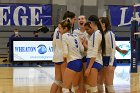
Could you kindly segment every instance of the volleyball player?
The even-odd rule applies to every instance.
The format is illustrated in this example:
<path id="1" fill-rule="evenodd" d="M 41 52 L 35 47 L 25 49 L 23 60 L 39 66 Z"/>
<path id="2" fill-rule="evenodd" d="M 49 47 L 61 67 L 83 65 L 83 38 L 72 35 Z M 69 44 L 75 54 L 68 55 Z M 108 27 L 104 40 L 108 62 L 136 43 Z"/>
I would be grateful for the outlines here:
<path id="1" fill-rule="evenodd" d="M 100 20 L 100 22 L 102 26 L 103 32 L 104 30 L 105 40 L 105 54 L 103 56 L 103 68 L 99 73 L 98 82 L 99 86 L 98 84 L 98 89 L 100 93 L 103 93 L 104 89 L 103 87 L 103 83 L 105 83 L 105 85 L 107 93 L 115 93 L 114 87 L 113 87 L 114 71 L 117 65 L 117 62 L 115 58 L 115 51 L 117 50 L 122 53 L 125 54 L 128 52 L 125 50 L 121 50 L 117 45 L 116 47 L 115 40 L 115 36 L 113 32 L 111 31 L 111 27 L 109 19 L 106 17 L 101 17 Z"/>
<path id="2" fill-rule="evenodd" d="M 78 18 L 78 24 L 79 28 L 74 30 L 73 33 L 74 34 L 78 35 L 78 36 L 80 39 L 82 43 L 87 41 L 87 35 L 88 35 L 85 30 L 84 26 L 86 22 L 86 17 L 84 15 L 80 15 Z M 81 74 L 80 83 L 80 85 L 79 83 L 81 93 L 85 93 L 84 84 L 84 74 L 86 67 L 86 50 L 84 54 L 82 54 L 83 58 L 82 57 L 83 66 L 83 70 Z"/>
<path id="3" fill-rule="evenodd" d="M 53 84 L 52 85 L 50 93 L 61 93 L 61 89 L 62 89 L 61 85 L 63 81 L 63 74 L 65 70 L 66 66 L 66 63 L 63 62 L 63 58 L 62 47 L 62 36 L 59 31 L 59 30 L 58 26 L 55 30 L 53 38 L 53 44 L 52 42 L 54 51 L 53 61 L 55 64 L 54 63 L 55 67 L 55 80 Z M 75 19 L 75 14 L 73 12 L 67 11 L 64 13 L 63 19 L 65 19 L 70 18 L 71 20 L 71 24 L 74 25 Z"/>
<path id="4" fill-rule="evenodd" d="M 78 87 L 79 89 L 78 82 L 80 80 L 77 80 L 81 78 L 80 77 L 76 79 L 75 78 L 77 75 L 78 73 L 79 75 L 82 70 L 82 60 L 81 62 L 82 57 L 81 53 L 84 52 L 84 48 L 77 35 L 74 35 L 70 33 L 72 27 L 71 26 L 70 20 L 68 19 L 69 20 L 65 20 L 61 22 L 60 21 L 59 28 L 59 29 L 62 35 L 63 50 L 64 62 L 67 62 L 67 66 L 65 71 L 64 74 L 63 86 L 64 84 L 62 91 L 63 89 L 63 93 L 70 93 L 69 89 L 71 89 L 71 85 L 72 83 L 76 85 L 73 85 L 75 92 L 76 93 L 80 92 L 78 91 Z"/>
<path id="5" fill-rule="evenodd" d="M 89 36 L 88 40 L 87 61 L 87 67 L 85 72 L 87 88 L 85 89 L 88 90 L 88 93 L 98 93 L 97 84 L 98 70 L 99 72 L 102 67 L 103 62 L 102 61 L 102 55 L 103 55 L 105 51 L 105 46 L 104 48 L 105 42 L 103 31 L 101 25 L 97 16 L 93 15 L 92 15 L 87 19 L 91 22 L 87 22 L 85 25 L 86 32 L 87 32 Z M 86 49 L 87 46 L 84 45 Z"/>
<path id="6" fill-rule="evenodd" d="M 116 44 L 115 43 L 115 36 L 113 32 L 112 33 L 111 28 L 109 20 L 107 17 L 101 17 L 100 20 L 100 22 L 102 26 L 104 32 L 105 38 L 105 44 L 106 42 L 105 47 L 106 47 L 105 51 L 105 54 L 103 56 L 103 66 L 104 66 L 102 70 L 100 72 L 98 80 L 99 80 L 98 83 L 99 83 L 98 88 L 99 92 L 103 93 L 103 84 L 102 84 L 104 81 L 101 80 L 103 80 L 102 78 L 106 79 L 105 80 L 105 85 L 106 88 L 109 93 L 114 93 L 115 91 L 113 85 L 114 71 L 117 64 L 116 60 L 115 59 Z"/>

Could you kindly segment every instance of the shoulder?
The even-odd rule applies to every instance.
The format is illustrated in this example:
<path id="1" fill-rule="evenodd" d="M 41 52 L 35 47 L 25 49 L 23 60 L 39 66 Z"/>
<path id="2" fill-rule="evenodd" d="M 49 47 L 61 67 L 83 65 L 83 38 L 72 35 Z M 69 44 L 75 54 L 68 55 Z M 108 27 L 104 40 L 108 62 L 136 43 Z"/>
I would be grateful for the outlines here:
<path id="1" fill-rule="evenodd" d="M 66 33 L 61 36 L 63 37 L 69 37 L 70 35 L 70 33 Z"/>
<path id="2" fill-rule="evenodd" d="M 59 32 L 58 26 L 55 30 L 55 33 Z"/>
<path id="3" fill-rule="evenodd" d="M 72 32 L 75 34 L 79 33 L 81 31 L 78 29 L 76 29 Z"/>
<path id="4" fill-rule="evenodd" d="M 97 36 L 101 36 L 103 34 L 99 31 L 101 30 L 98 30 L 93 33 L 94 34 Z"/>
<path id="5" fill-rule="evenodd" d="M 108 31 L 110 35 L 111 35 L 115 37 L 115 35 L 113 31 Z"/>

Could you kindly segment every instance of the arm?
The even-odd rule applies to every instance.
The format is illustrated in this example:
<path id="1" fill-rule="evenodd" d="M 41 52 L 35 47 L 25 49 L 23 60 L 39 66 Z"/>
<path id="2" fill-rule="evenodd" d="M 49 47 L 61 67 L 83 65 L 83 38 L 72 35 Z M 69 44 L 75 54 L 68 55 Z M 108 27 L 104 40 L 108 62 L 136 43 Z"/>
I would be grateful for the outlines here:
<path id="1" fill-rule="evenodd" d="M 55 51 L 56 41 L 56 36 L 58 29 L 59 28 L 56 28 L 54 33 L 53 38 L 52 44 Z"/>
<path id="2" fill-rule="evenodd" d="M 93 50 L 92 55 L 88 68 L 91 69 L 92 66 L 94 62 L 95 61 L 98 54 L 98 51 L 101 45 L 102 37 L 100 33 L 94 33 L 93 39 L 94 37 L 93 43 L 93 47 L 92 52 Z"/>
<path id="3" fill-rule="evenodd" d="M 93 45 L 88 48 L 93 47 L 91 51 L 92 51 L 91 54 L 92 57 L 91 58 L 88 66 L 85 72 L 85 74 L 86 78 L 89 74 L 91 70 L 92 66 L 93 65 L 95 61 L 97 56 L 98 56 L 98 51 L 101 45 L 101 43 L 102 37 L 100 33 L 94 33 L 96 34 L 95 37 L 93 36 L 94 39 L 93 40 L 91 43 L 93 42 L 94 43 L 90 45 Z"/>
<path id="4" fill-rule="evenodd" d="M 85 39 L 82 44 L 83 44 L 84 48 L 84 51 L 87 51 L 88 47 L 88 41 Z"/>
<path id="5" fill-rule="evenodd" d="M 96 59 L 96 57 L 92 57 L 90 60 L 90 62 L 87 69 L 91 69 L 93 64 Z"/>
<path id="6" fill-rule="evenodd" d="M 78 37 L 79 41 L 79 46 L 81 54 L 82 53 L 84 53 L 84 45 L 83 47 L 82 43 Z"/>
<path id="7" fill-rule="evenodd" d="M 115 55 L 116 48 L 115 50 L 116 47 L 115 36 L 111 31 L 110 33 L 110 40 L 111 50 L 110 54 L 111 53 L 110 57 L 109 66 L 113 66 Z"/>
<path id="8" fill-rule="evenodd" d="M 68 50 L 67 37 L 67 35 L 65 34 L 63 35 L 62 36 L 62 44 L 63 52 L 63 56 L 64 62 L 67 62 Z"/>
<path id="9" fill-rule="evenodd" d="M 121 53 L 123 54 L 127 54 L 128 51 L 126 50 L 122 50 L 117 46 L 116 45 L 116 50 Z"/>

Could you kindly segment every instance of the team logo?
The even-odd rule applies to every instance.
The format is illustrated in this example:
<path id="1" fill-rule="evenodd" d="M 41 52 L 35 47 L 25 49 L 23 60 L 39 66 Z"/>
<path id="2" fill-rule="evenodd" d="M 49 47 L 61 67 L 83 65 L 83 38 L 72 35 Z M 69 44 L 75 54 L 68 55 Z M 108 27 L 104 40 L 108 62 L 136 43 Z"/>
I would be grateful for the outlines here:
<path id="1" fill-rule="evenodd" d="M 41 54 L 45 54 L 47 51 L 47 49 L 45 45 L 40 45 L 36 48 L 38 48 L 38 53 Z"/>
<path id="2" fill-rule="evenodd" d="M 125 49 L 129 52 L 126 54 L 121 53 L 120 52 L 121 56 L 125 57 L 126 55 L 130 55 L 131 52 L 130 45 L 126 44 L 122 44 L 118 46 L 118 47 L 122 49 Z"/>

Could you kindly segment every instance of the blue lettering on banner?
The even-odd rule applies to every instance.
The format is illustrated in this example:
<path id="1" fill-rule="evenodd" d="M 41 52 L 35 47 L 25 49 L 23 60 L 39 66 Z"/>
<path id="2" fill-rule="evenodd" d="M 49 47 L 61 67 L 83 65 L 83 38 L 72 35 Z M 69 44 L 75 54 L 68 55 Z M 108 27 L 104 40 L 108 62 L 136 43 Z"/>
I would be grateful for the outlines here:
<path id="1" fill-rule="evenodd" d="M 128 7 L 124 6 L 126 7 L 122 6 L 109 6 L 110 13 L 112 26 L 130 26 L 131 22 L 133 19 L 133 13 L 134 9 L 133 6 L 126 6 Z M 140 18 L 140 7 L 136 7 L 136 18 Z"/>
<path id="2" fill-rule="evenodd" d="M 15 52 L 36 52 L 36 47 L 15 47 Z"/>
<path id="3" fill-rule="evenodd" d="M 30 4 L 10 4 L 6 5 L 0 4 L 0 26 L 41 26 L 52 25 L 52 5 L 50 4 L 46 5 Z"/>
<path id="4" fill-rule="evenodd" d="M 38 47 L 15 47 L 15 52 L 37 52 L 37 50 L 40 50 L 41 52 L 40 54 L 43 54 L 47 52 L 53 52 L 53 47 L 51 46 L 45 48 L 44 47 L 41 47 L 40 49 L 37 49 Z M 46 51 L 44 52 L 44 51 Z M 41 50 L 40 49 L 41 49 Z M 43 53 L 42 52 L 43 52 Z"/>
<path id="5" fill-rule="evenodd" d="M 53 52 L 53 47 L 49 47 L 49 52 Z"/>
<path id="6" fill-rule="evenodd" d="M 30 56 L 30 59 L 45 59 L 43 60 L 50 58 L 48 59 L 52 59 L 52 56 Z"/>

